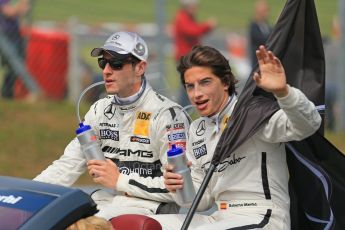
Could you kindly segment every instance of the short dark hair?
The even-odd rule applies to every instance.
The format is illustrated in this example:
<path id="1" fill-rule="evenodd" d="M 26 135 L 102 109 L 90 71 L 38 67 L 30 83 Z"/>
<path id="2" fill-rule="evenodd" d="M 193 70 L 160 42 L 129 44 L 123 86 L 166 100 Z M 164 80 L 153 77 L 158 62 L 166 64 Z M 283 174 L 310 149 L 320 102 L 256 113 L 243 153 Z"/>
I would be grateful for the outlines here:
<path id="1" fill-rule="evenodd" d="M 134 66 L 143 60 L 138 59 L 138 58 L 131 54 L 127 59 L 128 62 L 132 63 L 133 67 Z"/>
<path id="2" fill-rule="evenodd" d="M 127 62 L 132 64 L 132 68 L 134 69 L 136 65 L 142 61 L 143 60 L 141 60 L 133 55 L 131 53 L 130 55 L 126 60 Z M 144 77 L 145 75 L 145 73 L 143 73 L 141 77 Z"/>
<path id="3" fill-rule="evenodd" d="M 177 70 L 180 74 L 181 81 L 185 88 L 185 82 L 184 75 L 187 70 L 195 66 L 204 67 L 209 67 L 214 75 L 216 75 L 220 79 L 222 83 L 229 86 L 228 91 L 229 95 L 232 95 L 233 93 L 237 94 L 235 86 L 238 81 L 232 73 L 231 68 L 227 59 L 216 49 L 208 46 L 197 45 L 186 55 L 181 57 L 178 65 Z"/>

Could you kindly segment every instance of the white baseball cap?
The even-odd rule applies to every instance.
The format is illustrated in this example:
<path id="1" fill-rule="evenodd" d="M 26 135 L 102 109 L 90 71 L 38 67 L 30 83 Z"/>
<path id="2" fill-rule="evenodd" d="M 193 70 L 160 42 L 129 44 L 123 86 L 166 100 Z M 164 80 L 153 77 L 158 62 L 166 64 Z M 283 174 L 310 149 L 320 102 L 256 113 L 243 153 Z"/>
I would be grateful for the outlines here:
<path id="1" fill-rule="evenodd" d="M 121 55 L 128 56 L 125 54 L 131 54 L 139 59 L 143 61 L 147 61 L 148 55 L 148 48 L 145 41 L 141 38 L 138 34 L 130 32 L 121 31 L 113 34 L 108 38 L 103 46 L 96 48 L 94 48 L 91 52 L 91 56 L 93 57 L 97 57 L 102 55 L 104 51 L 110 51 L 111 55 L 113 51 L 114 52 Z"/>

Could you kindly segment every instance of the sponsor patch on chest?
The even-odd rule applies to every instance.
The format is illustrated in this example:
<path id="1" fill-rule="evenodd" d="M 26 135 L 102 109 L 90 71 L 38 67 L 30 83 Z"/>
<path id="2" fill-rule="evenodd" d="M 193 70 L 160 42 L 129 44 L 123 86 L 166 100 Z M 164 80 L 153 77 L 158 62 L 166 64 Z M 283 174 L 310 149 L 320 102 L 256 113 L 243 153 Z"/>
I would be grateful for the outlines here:
<path id="1" fill-rule="evenodd" d="M 196 159 L 198 159 L 203 156 L 207 154 L 207 151 L 206 144 L 201 145 L 200 147 L 193 149 L 193 152 Z"/>
<path id="2" fill-rule="evenodd" d="M 105 129 L 100 129 L 100 138 L 103 139 L 110 139 L 114 141 L 119 141 L 119 131 L 115 130 Z"/>
<path id="3" fill-rule="evenodd" d="M 175 145 L 175 147 L 181 148 L 185 150 L 186 148 L 186 141 L 178 141 L 176 142 L 169 142 L 169 146 L 168 144 L 169 149 L 171 149 L 173 144 Z"/>
<path id="4" fill-rule="evenodd" d="M 131 136 L 130 138 L 130 142 L 136 142 L 144 144 L 150 144 L 150 139 L 148 138 L 143 138 L 135 136 Z"/>
<path id="5" fill-rule="evenodd" d="M 173 124 L 167 125 L 166 128 L 167 131 L 177 130 L 181 130 L 185 129 L 185 127 L 184 123 L 175 123 Z"/>
<path id="6" fill-rule="evenodd" d="M 144 112 L 140 111 L 136 113 L 136 118 L 133 133 L 134 135 L 147 136 L 145 137 L 149 136 L 149 131 L 150 119 L 152 114 L 148 112 Z"/>
<path id="7" fill-rule="evenodd" d="M 169 141 L 184 140 L 186 139 L 186 136 L 184 132 L 172 132 L 168 134 L 168 139 Z"/>

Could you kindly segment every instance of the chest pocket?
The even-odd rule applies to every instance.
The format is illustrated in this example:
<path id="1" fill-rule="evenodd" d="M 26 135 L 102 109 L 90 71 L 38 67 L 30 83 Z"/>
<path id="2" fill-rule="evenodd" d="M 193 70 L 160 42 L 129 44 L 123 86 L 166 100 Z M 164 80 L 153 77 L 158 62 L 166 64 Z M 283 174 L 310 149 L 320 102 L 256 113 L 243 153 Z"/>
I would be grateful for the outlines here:
<path id="1" fill-rule="evenodd" d="M 136 118 L 133 131 L 134 135 L 138 135 L 148 137 L 149 135 L 149 131 L 151 115 L 153 115 L 149 112 L 144 112 L 140 111 L 136 113 Z"/>

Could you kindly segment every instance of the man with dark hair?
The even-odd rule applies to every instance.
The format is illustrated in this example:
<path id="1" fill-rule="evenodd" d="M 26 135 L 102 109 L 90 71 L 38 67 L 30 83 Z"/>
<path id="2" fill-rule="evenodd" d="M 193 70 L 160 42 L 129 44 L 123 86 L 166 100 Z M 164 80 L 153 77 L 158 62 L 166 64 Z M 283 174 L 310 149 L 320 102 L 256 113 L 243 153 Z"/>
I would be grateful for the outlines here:
<path id="1" fill-rule="evenodd" d="M 84 123 L 91 126 L 100 142 L 100 147 L 107 160 L 86 160 L 81 150 L 81 146 L 76 138 L 69 143 L 63 155 L 34 179 L 40 181 L 67 186 L 72 185 L 86 169 L 93 178 L 93 181 L 108 188 L 115 193 L 109 193 L 103 190 L 93 193 L 92 197 L 98 205 L 100 212 L 96 214 L 107 219 L 125 213 L 147 214 L 166 213 L 175 213 L 179 210 L 175 203 L 170 203 L 172 199 L 170 194 L 165 188 L 162 175 L 162 164 L 166 163 L 166 153 L 169 147 L 174 144 L 184 148 L 186 141 L 185 129 L 189 128 L 189 121 L 179 105 L 154 91 L 147 82 L 145 77 L 148 55 L 148 49 L 144 40 L 135 33 L 121 31 L 113 34 L 108 38 L 103 46 L 95 48 L 91 51 L 91 56 L 98 57 L 98 64 L 102 71 L 106 90 L 109 95 L 93 104 L 85 117 Z"/>
<path id="2" fill-rule="evenodd" d="M 260 46 L 256 53 L 261 74 L 255 72 L 253 77 L 258 87 L 274 95 L 281 109 L 276 112 L 257 132 L 217 166 L 198 206 L 198 211 L 204 211 L 217 204 L 218 210 L 209 216 L 196 214 L 193 219 L 189 229 L 230 229 L 234 228 L 253 229 L 290 229 L 290 202 L 288 190 L 288 172 L 284 142 L 306 138 L 318 130 L 321 123 L 321 118 L 313 103 L 309 101 L 301 91 L 288 85 L 286 81 L 285 71 L 279 59 L 271 52 L 266 50 L 264 46 Z M 194 185 L 198 191 L 210 165 L 217 144 L 237 102 L 235 87 L 236 81 L 226 58 L 216 49 L 206 46 L 197 46 L 181 59 L 178 69 L 190 100 L 201 116 L 191 124 L 187 146 L 187 157 L 192 162 L 191 171 Z M 173 193 L 183 187 L 183 178 L 178 174 L 172 172 L 172 167 L 168 164 L 164 176 L 167 189 Z M 161 222 L 164 229 L 180 229 L 186 215 L 160 215 L 152 217 Z"/>

